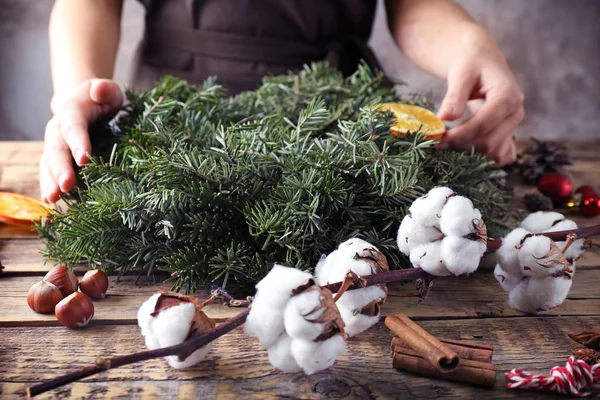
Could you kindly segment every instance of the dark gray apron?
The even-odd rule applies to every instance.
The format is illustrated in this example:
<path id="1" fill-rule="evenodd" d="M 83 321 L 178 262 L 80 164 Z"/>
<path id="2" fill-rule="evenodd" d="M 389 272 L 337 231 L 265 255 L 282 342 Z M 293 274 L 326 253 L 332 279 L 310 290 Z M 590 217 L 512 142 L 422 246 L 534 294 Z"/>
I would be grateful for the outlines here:
<path id="1" fill-rule="evenodd" d="M 195 84 L 201 83 L 210 76 L 217 76 L 218 81 L 228 89 L 230 94 L 255 89 L 263 76 L 270 74 L 280 74 L 301 68 L 304 64 L 320 60 L 326 60 L 347 75 L 355 71 L 361 58 L 373 67 L 378 68 L 377 60 L 366 43 L 370 35 L 376 4 L 376 0 L 142 0 L 146 8 L 146 30 L 133 83 L 138 87 L 152 87 L 163 75 L 172 74 Z"/>

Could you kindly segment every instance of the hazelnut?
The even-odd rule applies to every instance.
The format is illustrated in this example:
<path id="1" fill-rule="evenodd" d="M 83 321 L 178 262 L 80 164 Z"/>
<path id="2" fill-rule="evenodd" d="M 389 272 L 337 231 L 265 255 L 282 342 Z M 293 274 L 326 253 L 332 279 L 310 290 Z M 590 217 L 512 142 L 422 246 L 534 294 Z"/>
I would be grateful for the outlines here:
<path id="1" fill-rule="evenodd" d="M 108 276 L 105 272 L 99 269 L 87 271 L 85 275 L 82 278 L 80 284 L 80 290 L 87 295 L 93 299 L 101 299 L 105 297 L 109 284 Z"/>
<path id="2" fill-rule="evenodd" d="M 49 282 L 53 284 L 60 289 L 61 292 L 64 298 L 65 297 L 77 291 L 78 287 L 78 280 L 76 276 L 68 267 L 64 266 L 56 266 L 49 271 L 43 278 L 44 281 Z"/>
<path id="3" fill-rule="evenodd" d="M 61 291 L 53 284 L 45 281 L 40 281 L 31 287 L 27 295 L 27 301 L 30 308 L 34 311 L 40 313 L 50 313 L 54 311 L 55 307 L 63 298 Z"/>
<path id="4" fill-rule="evenodd" d="M 65 326 L 71 329 L 87 325 L 94 315 L 94 307 L 90 298 L 85 294 L 81 292 L 75 292 L 65 298 L 58 303 L 55 308 L 55 313 L 58 320 Z"/>

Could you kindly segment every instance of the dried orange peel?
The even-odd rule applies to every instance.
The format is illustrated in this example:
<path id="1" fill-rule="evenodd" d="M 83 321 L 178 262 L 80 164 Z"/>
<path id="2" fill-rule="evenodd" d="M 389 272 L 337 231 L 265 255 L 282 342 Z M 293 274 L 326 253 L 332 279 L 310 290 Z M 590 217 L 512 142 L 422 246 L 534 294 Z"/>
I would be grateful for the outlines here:
<path id="1" fill-rule="evenodd" d="M 15 225 L 33 225 L 34 222 L 48 217 L 50 210 L 40 201 L 30 197 L 20 194 L 8 192 L 0 192 L 0 223 Z"/>
<path id="2" fill-rule="evenodd" d="M 415 132 L 420 131 L 425 136 L 427 140 L 437 140 L 442 139 L 446 130 L 445 124 L 434 113 L 427 109 L 413 105 L 397 103 L 383 103 L 377 109 L 381 111 L 389 111 L 393 113 L 396 119 L 396 124 L 390 128 L 391 132 L 396 136 L 400 134 L 405 135 L 409 132 Z"/>

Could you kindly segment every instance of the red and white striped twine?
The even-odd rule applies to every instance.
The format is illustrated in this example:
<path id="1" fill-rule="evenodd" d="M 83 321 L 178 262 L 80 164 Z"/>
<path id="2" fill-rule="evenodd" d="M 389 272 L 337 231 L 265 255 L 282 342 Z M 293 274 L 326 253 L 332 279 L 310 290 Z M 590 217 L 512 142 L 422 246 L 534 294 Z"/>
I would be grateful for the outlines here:
<path id="1" fill-rule="evenodd" d="M 564 394 L 567 394 L 579 397 L 594 397 L 600 395 L 600 363 L 593 365 L 589 365 L 584 361 L 571 356 L 568 360 L 565 366 L 559 366 L 553 367 L 550 371 L 550 376 L 534 375 L 518 368 L 512 370 L 505 373 L 505 375 L 508 380 L 507 387 L 511 389 L 521 388 L 526 389 L 531 389 L 543 391 L 553 391 Z"/>

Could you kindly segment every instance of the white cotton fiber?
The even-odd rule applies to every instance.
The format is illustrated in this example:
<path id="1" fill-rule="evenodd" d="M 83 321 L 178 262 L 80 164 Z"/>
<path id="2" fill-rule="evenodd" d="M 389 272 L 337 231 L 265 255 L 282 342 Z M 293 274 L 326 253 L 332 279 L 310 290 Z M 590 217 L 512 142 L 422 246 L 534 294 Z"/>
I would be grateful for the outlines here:
<path id="1" fill-rule="evenodd" d="M 512 289 L 509 294 L 509 297 L 507 303 L 510 307 L 523 312 L 528 313 L 535 313 L 536 311 L 531 302 L 530 297 L 528 293 L 528 285 L 530 278 L 526 278 Z"/>
<path id="2" fill-rule="evenodd" d="M 564 254 L 567 259 L 577 260 L 584 252 L 585 239 L 576 239 L 570 246 Z M 570 220 L 565 220 L 558 223 L 544 232 L 554 232 L 577 229 L 578 225 L 574 221 Z M 556 244 L 562 251 L 567 241 L 557 241 Z"/>
<path id="3" fill-rule="evenodd" d="M 291 268 L 279 265 L 275 265 L 266 277 L 256 284 L 257 292 L 254 298 L 251 309 L 245 324 L 245 332 L 251 336 L 257 337 L 262 345 L 267 348 L 271 346 L 284 331 L 283 314 L 288 301 L 291 297 L 293 290 L 312 279 L 312 275 L 306 272 Z"/>
<path id="4" fill-rule="evenodd" d="M 374 285 L 368 287 L 346 291 L 339 299 L 337 302 L 338 307 L 343 307 L 350 310 L 360 310 L 367 305 L 378 299 L 385 299 L 387 295 L 386 291 L 380 285 Z"/>
<path id="5" fill-rule="evenodd" d="M 359 276 L 366 276 L 375 273 L 370 263 L 366 261 L 355 259 L 356 253 L 360 254 L 366 249 L 373 249 L 378 251 L 376 247 L 361 239 L 354 238 L 340 244 L 336 250 L 329 254 L 316 271 L 316 280 L 319 285 L 323 285 L 342 281 L 349 269 Z"/>
<path id="6" fill-rule="evenodd" d="M 295 359 L 306 375 L 310 375 L 316 372 L 329 368 L 335 361 L 345 351 L 345 339 L 340 335 L 336 335 L 324 341 L 318 342 L 306 341 L 297 339 L 292 341 L 291 352 Z"/>
<path id="7" fill-rule="evenodd" d="M 419 225 L 408 215 L 404 217 L 404 218 L 399 228 L 397 238 L 397 243 L 400 250 L 404 255 L 409 255 L 411 250 L 415 247 L 442 239 L 444 235 L 439 229 L 435 227 Z"/>
<path id="8" fill-rule="evenodd" d="M 284 324 L 286 333 L 293 339 L 302 339 L 310 341 L 322 334 L 324 323 L 315 323 L 314 321 L 320 317 L 327 308 L 321 306 L 321 301 L 322 297 L 321 291 L 316 288 L 313 290 L 307 290 L 302 293 L 292 297 L 288 302 L 284 314 Z"/>
<path id="9" fill-rule="evenodd" d="M 346 334 L 350 337 L 354 336 L 365 331 L 374 325 L 379 321 L 379 315 L 375 316 L 371 316 L 365 315 L 358 313 L 355 314 L 354 310 L 349 309 L 345 307 L 338 305 L 338 308 L 345 325 L 344 330 Z"/>
<path id="10" fill-rule="evenodd" d="M 519 275 L 510 275 L 507 271 L 503 270 L 499 263 L 497 264 L 494 270 L 494 275 L 496 279 L 501 286 L 506 292 L 510 292 L 512 289 L 524 279 L 524 277 L 519 270 Z"/>
<path id="11" fill-rule="evenodd" d="M 276 368 L 286 373 L 294 373 L 302 371 L 302 369 L 297 363 L 291 352 L 291 347 L 292 339 L 285 333 L 283 333 L 268 350 L 268 357 L 271 364 Z"/>
<path id="12" fill-rule="evenodd" d="M 528 284 L 528 290 L 531 304 L 533 311 L 530 312 L 541 313 L 546 312 L 562 304 L 565 300 L 572 286 L 572 280 L 564 277 L 544 277 L 546 278 L 531 279 Z"/>
<path id="13" fill-rule="evenodd" d="M 446 267 L 441 258 L 441 253 L 440 255 L 442 240 L 425 245 L 419 246 L 412 250 L 410 254 L 410 261 L 415 268 L 420 268 L 434 276 L 447 276 L 452 274 Z"/>
<path id="14" fill-rule="evenodd" d="M 517 247 L 519 247 L 523 239 L 527 235 L 531 233 L 524 228 L 516 228 L 503 238 L 501 246 L 496 252 L 497 261 L 503 269 L 511 275 L 516 276 L 521 275 L 521 265 L 520 267 Z"/>
<path id="15" fill-rule="evenodd" d="M 442 240 L 440 250 L 440 257 L 448 271 L 455 276 L 472 273 L 478 268 L 480 260 L 486 250 L 486 244 L 478 240 L 472 240 L 460 237 L 452 236 L 447 236 Z"/>
<path id="16" fill-rule="evenodd" d="M 555 273 L 563 269 L 564 266 L 554 261 L 558 257 L 562 257 L 562 255 L 547 255 L 555 244 L 552 240 L 547 237 L 541 235 L 527 238 L 523 243 L 522 247 L 518 251 L 518 256 L 522 274 L 526 276 L 537 277 L 544 277 Z"/>
<path id="17" fill-rule="evenodd" d="M 148 334 L 152 334 L 152 329 L 151 325 L 154 318 L 151 314 L 155 312 L 156 304 L 158 299 L 161 294 L 160 293 L 156 293 L 149 298 L 149 299 L 145 301 L 139 309 L 137 315 L 138 324 L 142 334 L 145 338 Z"/>
<path id="18" fill-rule="evenodd" d="M 428 193 L 414 201 L 409 209 L 410 214 L 415 222 L 421 225 L 428 226 L 439 226 L 439 219 L 441 211 L 449 196 L 456 192 L 447 187 L 437 187 L 430 190 Z"/>
<path id="19" fill-rule="evenodd" d="M 474 224 L 478 223 L 481 219 L 481 215 L 480 211 L 474 208 L 472 201 L 465 197 L 461 196 L 454 196 L 449 198 L 444 207 L 442 208 L 440 220 L 440 228 L 443 233 L 448 236 L 460 236 L 460 237 L 468 235 L 474 231 Z"/>
<path id="20" fill-rule="evenodd" d="M 521 227 L 532 233 L 536 234 L 541 233 L 552 227 L 556 223 L 561 221 L 565 219 L 564 215 L 557 212 L 547 211 L 539 211 L 528 215 L 521 223 Z"/>

